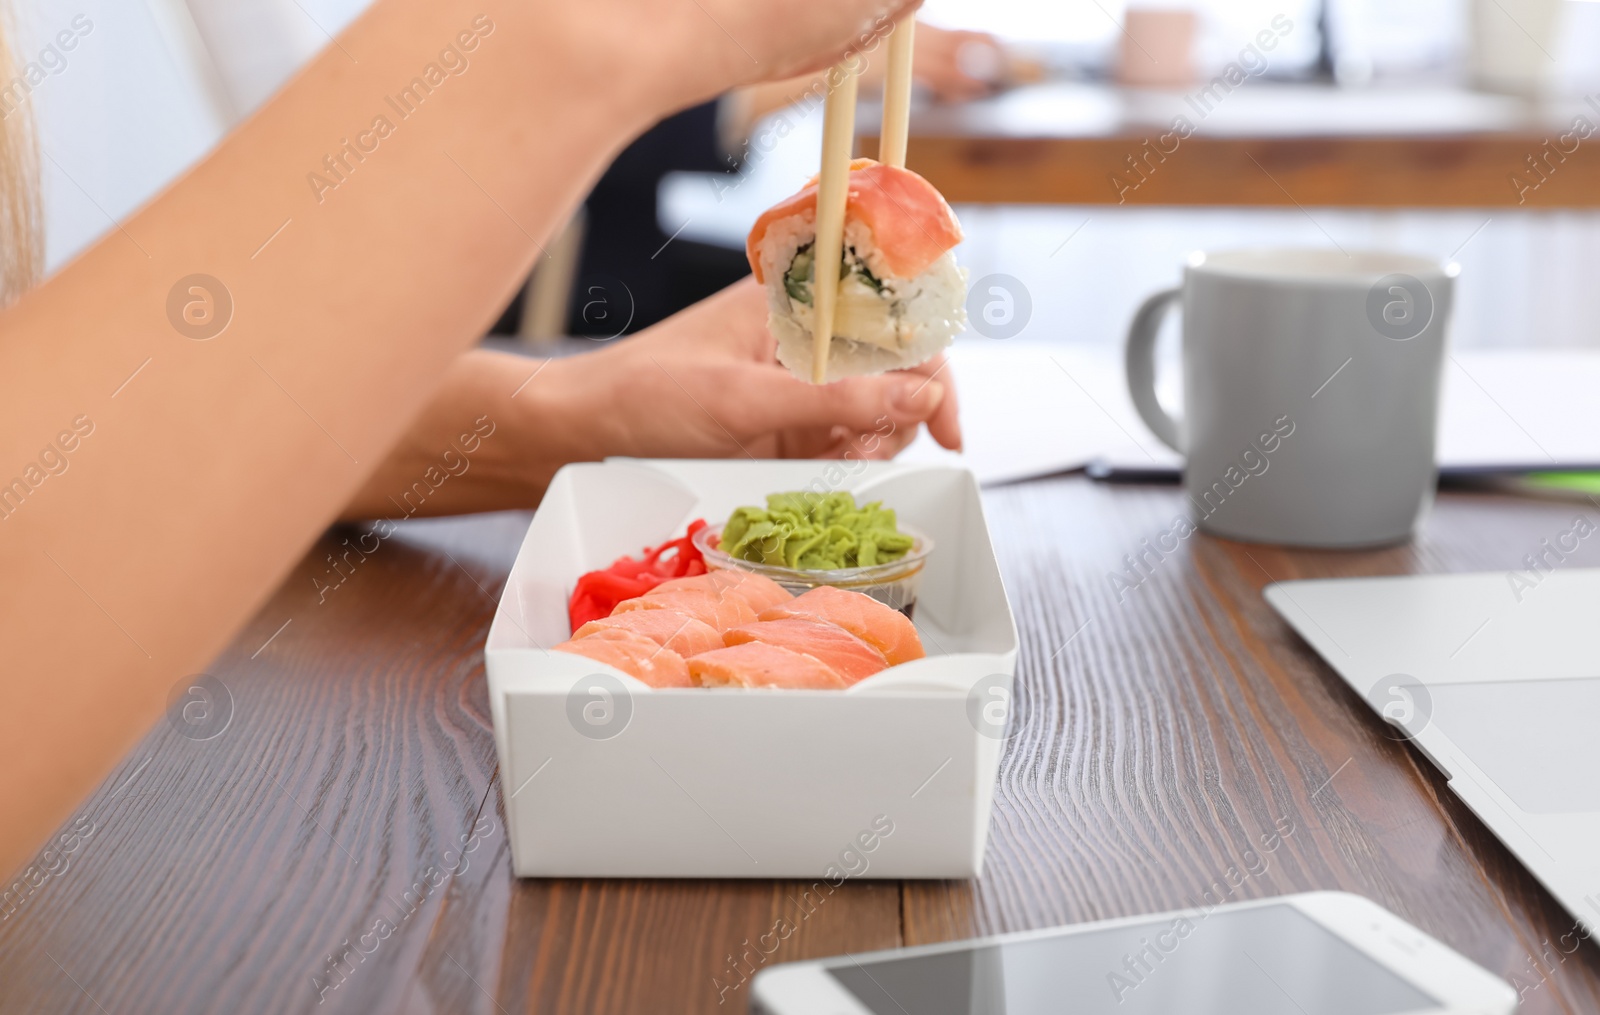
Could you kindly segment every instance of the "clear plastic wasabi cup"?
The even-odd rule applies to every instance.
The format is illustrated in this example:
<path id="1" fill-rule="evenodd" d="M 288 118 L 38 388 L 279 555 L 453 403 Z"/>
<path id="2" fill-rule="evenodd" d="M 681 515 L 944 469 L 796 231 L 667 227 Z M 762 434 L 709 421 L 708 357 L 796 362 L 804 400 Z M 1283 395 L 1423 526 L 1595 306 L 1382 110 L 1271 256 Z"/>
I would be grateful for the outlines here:
<path id="1" fill-rule="evenodd" d="M 720 550 L 721 525 L 706 526 L 693 536 L 693 543 L 703 556 L 708 570 L 731 569 L 762 575 L 773 580 L 797 596 L 815 587 L 828 585 L 864 594 L 912 618 L 923 567 L 934 546 L 932 539 L 902 523 L 897 529 L 914 540 L 911 549 L 895 560 L 863 567 L 822 570 L 793 568 L 736 558 Z"/>

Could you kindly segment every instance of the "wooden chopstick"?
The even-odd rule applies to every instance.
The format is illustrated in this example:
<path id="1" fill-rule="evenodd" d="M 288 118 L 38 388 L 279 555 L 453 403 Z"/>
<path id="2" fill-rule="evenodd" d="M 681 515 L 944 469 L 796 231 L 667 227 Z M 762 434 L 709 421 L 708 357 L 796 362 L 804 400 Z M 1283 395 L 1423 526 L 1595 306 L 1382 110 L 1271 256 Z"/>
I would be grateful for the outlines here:
<path id="1" fill-rule="evenodd" d="M 882 124 L 880 132 L 879 161 L 887 166 L 905 167 L 909 124 L 909 111 L 912 88 L 912 70 L 915 21 L 913 15 L 908 15 L 896 23 L 889 38 L 886 71 Z"/>
<path id="2" fill-rule="evenodd" d="M 851 158 L 854 138 L 854 121 L 860 60 L 852 55 L 838 65 L 832 77 L 836 78 L 825 99 L 823 146 L 817 199 L 813 267 L 813 383 L 825 383 L 836 309 Z"/>

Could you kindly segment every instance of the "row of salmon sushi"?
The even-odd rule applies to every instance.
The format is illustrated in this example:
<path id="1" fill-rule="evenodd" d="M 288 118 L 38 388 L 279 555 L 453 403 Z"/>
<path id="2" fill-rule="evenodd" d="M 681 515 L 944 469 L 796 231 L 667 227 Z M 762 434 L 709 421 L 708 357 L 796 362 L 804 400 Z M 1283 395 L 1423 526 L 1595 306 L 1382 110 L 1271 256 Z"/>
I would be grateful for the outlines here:
<path id="1" fill-rule="evenodd" d="M 642 595 L 619 604 L 608 617 L 586 623 L 553 650 L 579 655 L 613 666 L 653 687 L 722 687 L 839 690 L 885 668 L 925 656 L 919 637 L 909 618 L 864 594 L 823 585 L 797 597 L 765 576 L 725 569 L 664 582 Z"/>

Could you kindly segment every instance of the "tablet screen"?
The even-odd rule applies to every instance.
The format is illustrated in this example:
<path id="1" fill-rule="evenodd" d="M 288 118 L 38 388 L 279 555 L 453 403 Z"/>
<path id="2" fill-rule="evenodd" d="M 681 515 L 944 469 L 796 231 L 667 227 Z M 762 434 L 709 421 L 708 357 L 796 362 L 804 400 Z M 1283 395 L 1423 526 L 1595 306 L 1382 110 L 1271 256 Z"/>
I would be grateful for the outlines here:
<path id="1" fill-rule="evenodd" d="M 1247 909 L 1217 909 L 1208 914 L 930 955 L 831 964 L 828 971 L 876 1015 L 1151 1015 L 1181 1011 L 1189 1015 L 1382 1015 L 1437 1007 L 1437 1002 L 1294 908 L 1280 904 Z"/>

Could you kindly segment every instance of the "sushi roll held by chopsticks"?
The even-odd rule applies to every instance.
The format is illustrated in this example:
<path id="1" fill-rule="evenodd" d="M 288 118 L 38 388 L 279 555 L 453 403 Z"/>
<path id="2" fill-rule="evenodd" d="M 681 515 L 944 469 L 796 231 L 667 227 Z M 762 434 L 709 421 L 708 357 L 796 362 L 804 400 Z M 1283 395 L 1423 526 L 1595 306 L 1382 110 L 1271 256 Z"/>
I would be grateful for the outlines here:
<path id="1" fill-rule="evenodd" d="M 747 255 L 757 281 L 766 286 L 770 329 L 777 342 L 777 359 L 796 376 L 815 383 L 915 366 L 940 353 L 965 326 L 966 272 L 957 265 L 952 250 L 963 238 L 953 210 L 929 182 L 902 166 L 849 157 L 853 128 L 855 64 L 839 67 L 826 106 L 822 172 L 794 195 L 760 215 L 747 239 Z M 882 148 L 886 158 L 903 162 L 910 79 L 910 17 L 891 38 Z M 835 266 L 819 273 L 818 260 Z"/>

